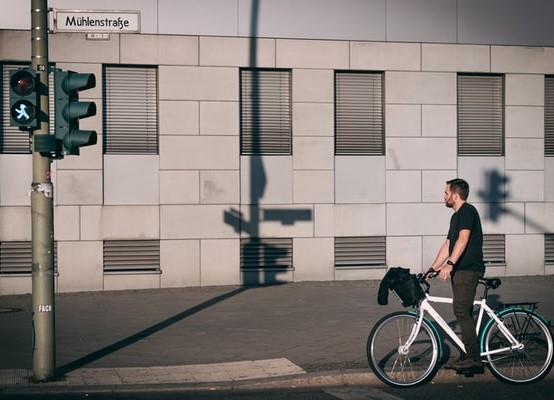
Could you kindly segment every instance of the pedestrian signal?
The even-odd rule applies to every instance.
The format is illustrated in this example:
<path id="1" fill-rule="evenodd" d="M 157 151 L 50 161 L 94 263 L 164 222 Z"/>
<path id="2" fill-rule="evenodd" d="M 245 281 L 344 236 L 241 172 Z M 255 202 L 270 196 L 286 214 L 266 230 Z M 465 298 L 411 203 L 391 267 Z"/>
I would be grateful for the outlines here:
<path id="1" fill-rule="evenodd" d="M 10 72 L 10 126 L 14 126 L 18 127 L 22 130 L 30 130 L 40 127 L 40 122 L 38 117 L 39 113 L 39 102 L 38 91 L 39 81 L 38 76 L 35 71 L 29 68 L 21 68 Z"/>

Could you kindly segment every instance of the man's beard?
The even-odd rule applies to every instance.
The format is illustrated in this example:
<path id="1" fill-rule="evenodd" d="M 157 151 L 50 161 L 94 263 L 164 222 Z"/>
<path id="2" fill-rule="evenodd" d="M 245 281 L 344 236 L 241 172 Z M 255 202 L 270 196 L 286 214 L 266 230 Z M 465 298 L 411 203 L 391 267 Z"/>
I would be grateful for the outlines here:
<path id="1" fill-rule="evenodd" d="M 454 203 L 453 202 L 445 201 L 445 206 L 448 208 L 453 208 Z"/>

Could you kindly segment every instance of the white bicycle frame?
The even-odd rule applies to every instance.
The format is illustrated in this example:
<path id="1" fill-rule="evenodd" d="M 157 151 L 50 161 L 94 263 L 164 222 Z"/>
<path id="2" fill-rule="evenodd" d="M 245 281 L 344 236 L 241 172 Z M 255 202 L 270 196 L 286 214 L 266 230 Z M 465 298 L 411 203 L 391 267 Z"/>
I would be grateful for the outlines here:
<path id="1" fill-rule="evenodd" d="M 431 296 L 426 292 L 425 297 L 420 304 L 418 318 L 412 329 L 410 336 L 405 344 L 401 346 L 400 352 L 406 353 L 416 337 L 421 328 L 425 314 L 428 314 L 443 330 L 450 338 L 462 351 L 466 352 L 464 344 L 448 324 L 440 315 L 430 303 L 436 303 L 453 304 L 453 298 Z M 479 307 L 479 312 L 476 327 L 476 331 L 478 338 L 485 313 L 497 323 L 499 329 L 509 342 L 511 346 L 493 350 L 481 352 L 481 357 L 493 354 L 500 353 L 512 350 L 519 350 L 523 349 L 524 345 L 518 341 L 506 327 L 503 322 L 499 319 L 491 308 L 487 304 L 485 299 L 474 301 L 474 305 Z"/>

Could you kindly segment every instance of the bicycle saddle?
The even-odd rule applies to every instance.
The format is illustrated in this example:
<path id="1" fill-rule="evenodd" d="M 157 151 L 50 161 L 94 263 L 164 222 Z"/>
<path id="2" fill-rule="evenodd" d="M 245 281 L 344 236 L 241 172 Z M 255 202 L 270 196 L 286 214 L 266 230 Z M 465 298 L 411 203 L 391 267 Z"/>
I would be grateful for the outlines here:
<path id="1" fill-rule="evenodd" d="M 501 280 L 498 278 L 483 278 L 479 280 L 481 281 L 480 282 L 484 284 L 487 288 L 496 289 L 501 286 Z"/>

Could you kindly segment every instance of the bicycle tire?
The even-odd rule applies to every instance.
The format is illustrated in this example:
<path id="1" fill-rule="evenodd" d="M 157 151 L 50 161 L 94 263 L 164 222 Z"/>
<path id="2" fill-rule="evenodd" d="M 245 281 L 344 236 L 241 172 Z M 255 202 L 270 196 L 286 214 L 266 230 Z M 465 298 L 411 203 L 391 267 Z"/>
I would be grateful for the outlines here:
<path id="1" fill-rule="evenodd" d="M 430 321 L 424 319 L 420 331 L 406 354 L 402 354 L 400 347 L 407 340 L 418 317 L 416 312 L 400 311 L 385 316 L 375 324 L 369 335 L 366 349 L 369 365 L 379 379 L 390 386 L 395 387 L 412 387 L 424 384 L 431 380 L 437 372 L 439 366 L 440 346 L 440 339 L 438 333 Z"/>
<path id="2" fill-rule="evenodd" d="M 527 384 L 539 381 L 547 375 L 552 367 L 554 347 L 552 334 L 548 324 L 541 315 L 522 307 L 516 307 L 503 310 L 497 314 L 516 339 L 524 345 L 523 349 L 489 355 L 486 356 L 488 367 L 494 376 L 504 382 L 514 384 Z M 482 347 L 485 352 L 504 347 L 509 347 L 509 343 L 504 335 L 500 332 L 497 321 L 491 320 L 483 331 L 482 340 Z"/>

